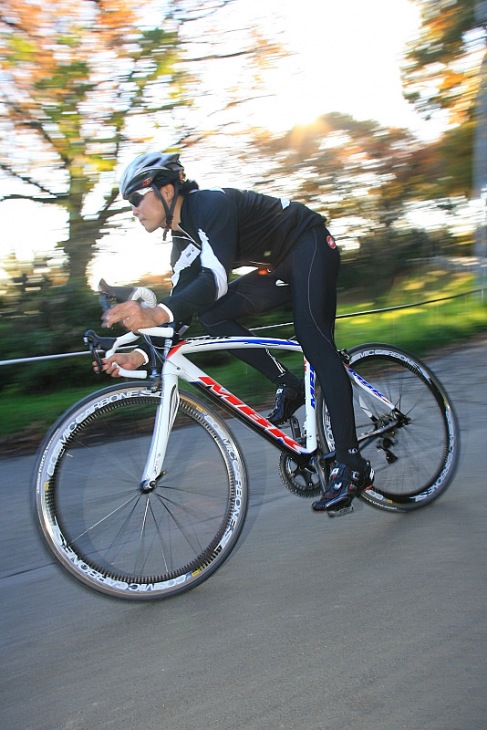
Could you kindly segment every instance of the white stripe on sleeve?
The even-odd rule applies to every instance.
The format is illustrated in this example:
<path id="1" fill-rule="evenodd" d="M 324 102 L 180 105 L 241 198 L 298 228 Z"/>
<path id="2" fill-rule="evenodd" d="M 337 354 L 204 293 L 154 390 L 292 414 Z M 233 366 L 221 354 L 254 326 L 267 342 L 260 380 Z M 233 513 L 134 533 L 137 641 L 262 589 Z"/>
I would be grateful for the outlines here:
<path id="1" fill-rule="evenodd" d="M 201 259 L 201 263 L 202 267 L 210 269 L 214 275 L 217 292 L 217 299 L 219 299 L 227 293 L 228 287 L 228 280 L 226 271 L 222 264 L 215 254 L 206 234 L 203 230 L 199 229 L 198 232 L 202 244 Z"/>

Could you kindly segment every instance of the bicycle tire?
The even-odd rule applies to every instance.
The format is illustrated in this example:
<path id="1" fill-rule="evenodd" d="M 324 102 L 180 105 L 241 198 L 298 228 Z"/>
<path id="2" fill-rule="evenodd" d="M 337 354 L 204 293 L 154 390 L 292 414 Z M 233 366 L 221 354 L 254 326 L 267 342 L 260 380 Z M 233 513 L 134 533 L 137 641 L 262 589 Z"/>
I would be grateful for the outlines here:
<path id="1" fill-rule="evenodd" d="M 378 343 L 359 345 L 349 351 L 350 367 L 378 391 L 389 399 L 406 418 L 404 422 L 381 437 L 369 438 L 369 434 L 379 425 L 385 425 L 390 417 L 379 400 L 357 386 L 352 386 L 357 433 L 362 455 L 370 462 L 375 472 L 374 487 L 359 494 L 360 498 L 375 508 L 395 512 L 404 512 L 424 507 L 443 494 L 451 483 L 458 464 L 460 445 L 458 420 L 447 393 L 439 380 L 421 360 L 398 348 Z M 320 437 L 328 450 L 334 451 L 334 441 L 326 406 L 321 392 L 318 401 L 318 428 Z"/>
<path id="2" fill-rule="evenodd" d="M 35 468 L 35 506 L 42 535 L 58 562 L 75 578 L 86 586 L 113 597 L 140 600 L 170 597 L 199 585 L 217 570 L 232 552 L 244 525 L 248 503 L 248 487 L 245 465 L 239 448 L 223 420 L 195 396 L 182 392 L 161 475 L 154 490 L 147 493 L 140 490 L 139 481 L 147 456 L 159 394 L 138 381 L 114 385 L 90 395 L 75 405 L 54 424 L 41 447 Z"/>

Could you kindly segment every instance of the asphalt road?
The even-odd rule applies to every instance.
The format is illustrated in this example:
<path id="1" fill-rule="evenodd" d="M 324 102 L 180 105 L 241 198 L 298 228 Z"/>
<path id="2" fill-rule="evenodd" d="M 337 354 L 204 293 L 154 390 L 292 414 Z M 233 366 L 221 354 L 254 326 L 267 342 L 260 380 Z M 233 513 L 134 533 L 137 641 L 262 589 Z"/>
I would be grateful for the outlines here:
<path id="1" fill-rule="evenodd" d="M 290 495 L 281 484 L 276 470 L 278 453 L 244 430 L 252 491 L 251 509 L 244 536 L 230 560 L 204 584 L 183 596 L 156 603 L 128 603 L 100 596 L 77 584 L 55 566 L 40 544 L 31 515 L 29 494 L 33 456 L 0 461 L 2 508 L 0 512 L 0 649 L 1 653 L 0 724 L 3 730 L 214 730 L 468 730 L 487 729 L 486 558 L 487 501 L 484 494 L 487 465 L 487 338 L 428 360 L 447 387 L 455 403 L 461 423 L 463 450 L 457 477 L 446 494 L 429 507 L 409 515 L 391 515 L 365 507 L 335 521 L 311 512 L 309 502 Z"/>

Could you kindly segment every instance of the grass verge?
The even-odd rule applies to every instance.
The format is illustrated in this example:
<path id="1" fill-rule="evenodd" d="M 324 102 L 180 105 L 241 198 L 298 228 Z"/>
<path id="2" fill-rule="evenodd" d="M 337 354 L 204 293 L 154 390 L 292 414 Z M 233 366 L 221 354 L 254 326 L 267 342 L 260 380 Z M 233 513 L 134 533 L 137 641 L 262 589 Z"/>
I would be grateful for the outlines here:
<path id="1" fill-rule="evenodd" d="M 418 356 L 446 346 L 462 342 L 481 332 L 487 332 L 487 302 L 478 294 L 466 294 L 461 297 L 410 308 L 337 319 L 336 341 L 340 348 L 349 348 L 359 343 L 376 341 L 385 342 L 405 349 Z M 94 380 L 92 387 L 77 388 L 69 387 L 50 393 L 26 395 L 13 388 L 4 390 L 0 397 L 0 457 L 36 449 L 50 425 L 71 405 L 89 393 L 110 384 L 110 380 Z M 252 405 L 266 405 L 272 402 L 274 393 L 268 382 L 254 370 L 229 355 L 219 364 L 208 368 L 210 374 L 241 398 Z M 413 301 L 455 296 L 472 288 L 472 280 L 467 277 L 449 277 L 446 281 L 443 274 L 429 281 L 423 280 L 421 291 L 413 290 Z M 403 283 L 386 301 L 374 306 L 370 302 L 342 305 L 338 315 L 396 306 L 408 298 L 407 284 Z M 297 356 L 280 353 L 279 357 L 290 369 L 301 369 L 301 360 Z M 279 337 L 291 334 L 289 330 L 268 330 L 261 334 Z"/>

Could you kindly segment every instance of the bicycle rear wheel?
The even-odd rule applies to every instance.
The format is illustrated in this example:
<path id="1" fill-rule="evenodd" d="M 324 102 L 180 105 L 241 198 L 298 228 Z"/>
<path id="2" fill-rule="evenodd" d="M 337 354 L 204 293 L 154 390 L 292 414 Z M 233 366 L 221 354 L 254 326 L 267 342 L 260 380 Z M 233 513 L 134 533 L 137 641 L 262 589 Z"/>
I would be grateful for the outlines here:
<path id="1" fill-rule="evenodd" d="M 353 385 L 354 407 L 358 439 L 363 457 L 369 460 L 375 471 L 374 488 L 361 493 L 361 498 L 372 506 L 389 511 L 408 511 L 422 507 L 439 497 L 448 487 L 455 473 L 459 455 L 459 429 L 454 410 L 441 383 L 424 363 L 398 348 L 374 343 L 359 346 L 350 350 L 350 367 L 372 387 L 364 388 Z M 321 397 L 318 422 L 321 436 L 330 451 L 334 449 L 333 435 L 325 405 Z M 373 393 L 385 395 L 395 406 L 397 411 L 392 413 Z"/>
<path id="2" fill-rule="evenodd" d="M 160 396 L 139 382 L 114 385 L 85 398 L 64 415 L 51 429 L 40 452 L 35 469 L 36 509 L 41 531 L 49 547 L 62 566 L 85 585 L 111 596 L 132 599 L 153 599 L 167 597 L 192 588 L 208 578 L 232 552 L 244 525 L 248 501 L 247 477 L 243 459 L 238 447 L 222 419 L 213 413 L 198 399 L 186 393 L 180 393 L 180 404 L 170 436 L 162 473 L 153 491 L 145 492 L 139 486 L 147 455 Z"/>

